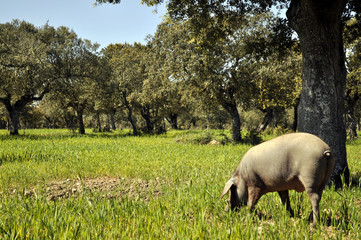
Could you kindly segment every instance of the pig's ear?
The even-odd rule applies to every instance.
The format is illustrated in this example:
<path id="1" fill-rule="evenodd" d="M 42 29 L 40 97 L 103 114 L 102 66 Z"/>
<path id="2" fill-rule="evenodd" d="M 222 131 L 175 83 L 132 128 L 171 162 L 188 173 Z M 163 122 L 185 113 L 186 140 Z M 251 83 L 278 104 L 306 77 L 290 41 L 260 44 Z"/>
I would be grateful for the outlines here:
<path id="1" fill-rule="evenodd" d="M 232 186 L 233 185 L 237 184 L 236 183 L 236 181 L 237 179 L 233 177 L 225 184 L 225 186 L 223 190 L 220 198 L 223 198 L 226 193 L 227 195 L 227 193 Z"/>

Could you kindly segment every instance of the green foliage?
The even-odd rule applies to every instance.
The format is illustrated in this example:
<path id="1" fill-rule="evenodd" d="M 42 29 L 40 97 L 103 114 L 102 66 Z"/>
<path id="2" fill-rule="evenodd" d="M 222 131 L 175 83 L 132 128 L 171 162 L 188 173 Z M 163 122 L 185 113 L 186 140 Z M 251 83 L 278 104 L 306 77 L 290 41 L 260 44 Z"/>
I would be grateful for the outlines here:
<path id="1" fill-rule="evenodd" d="M 258 126 L 262 121 L 263 116 L 262 112 L 261 112 L 257 110 L 251 110 L 249 111 L 245 111 L 241 112 L 241 118 L 243 131 L 244 130 L 248 131 L 246 130 L 254 129 L 258 128 Z"/>
<path id="2" fill-rule="evenodd" d="M 248 131 L 242 139 L 242 142 L 248 144 L 255 145 L 259 144 L 263 142 L 263 138 L 262 137 L 261 132 L 256 129 L 251 129 L 253 130 Z"/>
<path id="3" fill-rule="evenodd" d="M 0 24 L 0 101 L 5 107 L 9 115 L 10 122 L 9 125 L 11 134 L 18 135 L 19 115 L 21 111 L 23 111 L 27 104 L 41 100 L 45 94 L 49 92 L 54 82 L 54 75 L 49 58 L 50 44 L 51 40 L 47 34 L 53 30 L 46 25 L 42 28 L 37 28 L 32 24 L 22 21 L 14 20 L 12 23 Z"/>
<path id="4" fill-rule="evenodd" d="M 301 90 L 302 81 L 301 76 L 302 62 L 301 55 L 297 50 L 291 49 L 287 51 L 287 56 L 280 59 L 274 58 L 269 59 L 266 61 L 262 61 L 258 62 L 260 67 L 257 72 L 256 80 L 258 87 L 258 93 L 257 98 L 259 106 L 259 109 L 265 110 L 269 108 L 273 109 L 277 107 L 280 108 L 285 109 L 293 107 L 297 103 Z"/>
<path id="5" fill-rule="evenodd" d="M 180 144 L 175 140 L 185 134 L 197 136 L 203 132 L 171 131 L 165 135 L 157 136 L 133 137 L 122 131 L 112 133 L 80 135 L 69 134 L 68 130 L 29 130 L 26 135 L 15 137 L 6 136 L 6 131 L 0 131 L 0 160 L 2 158 L 0 176 L 0 233 L 3 238 L 22 239 L 39 239 L 49 238 L 58 239 L 83 238 L 114 239 L 144 238 L 170 239 L 174 238 L 191 239 L 236 239 L 285 239 L 360 239 L 361 226 L 359 222 L 361 210 L 360 200 L 361 192 L 359 188 L 361 167 L 357 160 L 360 149 L 360 140 L 348 146 L 350 170 L 355 185 L 345 188 L 337 193 L 331 188 L 325 189 L 321 203 L 321 222 L 313 230 L 308 220 L 311 207 L 306 194 L 290 191 L 291 203 L 297 215 L 291 219 L 281 202 L 277 193 L 270 193 L 262 197 L 257 205 L 255 213 L 250 213 L 247 207 L 243 208 L 238 212 L 224 212 L 225 201 L 219 199 L 221 190 L 245 153 L 252 146 L 231 144 L 218 146 L 194 144 Z M 89 181 L 106 177 L 118 182 L 114 189 L 105 190 L 113 182 L 102 182 L 98 185 L 87 185 Z M 66 183 L 75 181 L 80 185 L 71 185 L 69 196 L 57 194 L 66 188 Z M 222 132 L 210 132 L 211 135 L 221 135 Z"/>
<path id="6" fill-rule="evenodd" d="M 227 144 L 232 142 L 230 138 L 230 134 L 224 131 L 216 130 L 209 130 L 205 131 L 197 130 L 190 130 L 192 131 L 187 131 L 179 137 L 177 138 L 177 142 L 180 143 L 200 144 L 203 145 L 209 144 L 210 145 L 222 145 Z"/>
<path id="7" fill-rule="evenodd" d="M 56 29 L 47 25 L 40 27 L 36 27 L 29 23 L 14 20 L 13 23 L 0 24 L 0 86 L 0 100 L 6 108 L 9 114 L 11 125 L 10 133 L 15 135 L 18 134 L 19 121 L 19 113 L 23 111 L 27 105 L 43 99 L 45 95 L 52 91 L 52 99 L 59 102 L 52 105 L 62 105 L 63 110 L 71 106 L 78 114 L 78 116 L 82 116 L 85 108 L 89 105 L 89 99 L 93 98 L 96 84 L 94 80 L 97 74 L 101 75 L 96 52 L 98 45 L 93 44 L 89 41 L 78 38 L 76 34 L 65 27 L 60 27 Z M 80 121 L 79 125 L 84 124 Z"/>

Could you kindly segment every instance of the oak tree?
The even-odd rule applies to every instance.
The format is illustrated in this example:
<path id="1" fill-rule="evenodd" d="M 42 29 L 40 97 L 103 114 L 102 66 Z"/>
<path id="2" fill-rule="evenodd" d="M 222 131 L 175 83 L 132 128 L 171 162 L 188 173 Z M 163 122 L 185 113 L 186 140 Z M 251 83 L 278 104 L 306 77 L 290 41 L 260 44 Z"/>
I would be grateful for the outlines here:
<path id="1" fill-rule="evenodd" d="M 0 25 L 0 102 L 5 106 L 10 118 L 10 135 L 18 135 L 19 121 L 19 113 L 29 104 L 41 100 L 51 89 L 56 77 L 52 70 L 49 58 L 49 39 L 46 32 L 51 31 L 50 27 L 46 25 L 41 28 L 38 28 L 31 24 L 23 21 L 15 20 L 13 22 Z"/>

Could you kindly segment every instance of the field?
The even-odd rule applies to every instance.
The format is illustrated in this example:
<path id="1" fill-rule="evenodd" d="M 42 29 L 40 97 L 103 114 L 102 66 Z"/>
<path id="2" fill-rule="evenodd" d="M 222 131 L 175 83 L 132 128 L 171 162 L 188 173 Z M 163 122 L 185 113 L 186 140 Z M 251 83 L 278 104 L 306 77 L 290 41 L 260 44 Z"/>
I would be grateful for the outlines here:
<path id="1" fill-rule="evenodd" d="M 256 207 L 256 211 L 252 213 L 246 207 L 237 212 L 224 212 L 225 202 L 219 198 L 224 185 L 239 162 L 242 155 L 252 146 L 245 144 L 236 145 L 230 144 L 221 145 L 197 144 L 193 140 L 202 136 L 222 138 L 224 133 L 215 131 L 207 134 L 197 131 L 170 131 L 166 135 L 137 137 L 129 136 L 124 130 L 106 134 L 94 134 L 89 131 L 85 136 L 70 133 L 66 130 L 27 130 L 16 137 L 10 137 L 6 131 L 0 130 L 0 236 L 4 239 L 158 239 L 361 239 L 361 140 L 348 143 L 348 160 L 353 183 L 336 192 L 332 187 L 326 189 L 321 200 L 321 224 L 311 229 L 308 217 L 311 211 L 310 203 L 305 193 L 290 192 L 291 204 L 295 211 L 295 217 L 291 219 L 275 192 L 262 197 Z"/>

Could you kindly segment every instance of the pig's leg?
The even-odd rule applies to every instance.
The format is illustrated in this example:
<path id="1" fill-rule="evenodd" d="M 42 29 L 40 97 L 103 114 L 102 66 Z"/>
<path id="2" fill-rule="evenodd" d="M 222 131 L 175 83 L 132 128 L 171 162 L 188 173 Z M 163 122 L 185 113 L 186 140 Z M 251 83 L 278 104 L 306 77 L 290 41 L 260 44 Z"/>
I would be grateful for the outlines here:
<path id="1" fill-rule="evenodd" d="M 317 222 L 319 219 L 319 203 L 321 199 L 321 195 L 322 193 L 323 192 L 319 193 L 313 189 L 311 188 L 307 188 L 309 189 L 306 189 L 307 194 L 310 200 L 312 206 L 313 218 L 313 222 L 312 226 L 316 226 Z"/>
<path id="2" fill-rule="evenodd" d="M 251 211 L 255 209 L 254 208 L 260 198 L 263 194 L 261 192 L 261 188 L 252 186 L 250 187 L 249 185 L 248 190 L 248 206 L 250 207 Z"/>
<path id="3" fill-rule="evenodd" d="M 282 204 L 286 205 L 287 212 L 288 211 L 291 215 L 293 217 L 294 217 L 294 213 L 291 207 L 290 203 L 289 194 L 288 190 L 283 190 L 285 191 L 278 191 L 278 193 L 281 199 L 282 203 Z"/>

